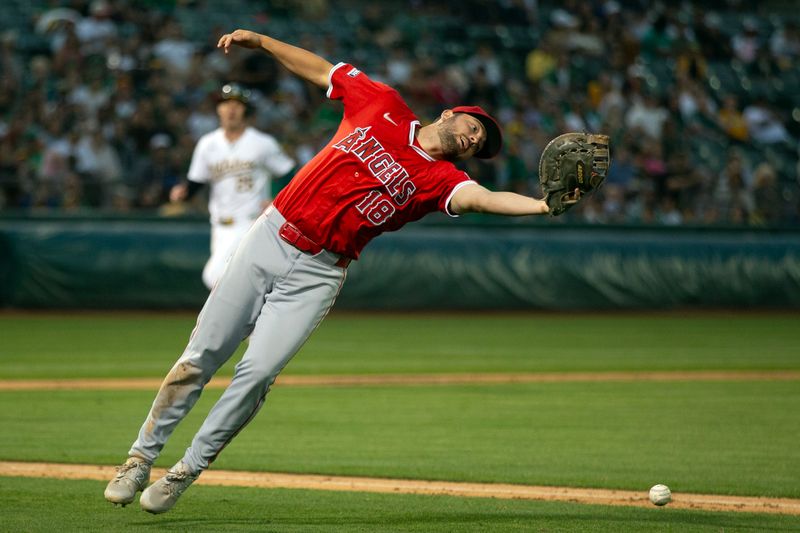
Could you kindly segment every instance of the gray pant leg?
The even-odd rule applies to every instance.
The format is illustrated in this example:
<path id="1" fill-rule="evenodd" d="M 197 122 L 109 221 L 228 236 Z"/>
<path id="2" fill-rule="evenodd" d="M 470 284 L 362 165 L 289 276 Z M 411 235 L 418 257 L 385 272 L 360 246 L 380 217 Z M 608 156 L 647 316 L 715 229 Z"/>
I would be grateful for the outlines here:
<path id="1" fill-rule="evenodd" d="M 164 380 L 136 440 L 129 451 L 129 455 L 137 455 L 152 462 L 157 458 L 170 435 L 195 404 L 205 385 L 219 368 L 231 357 L 243 339 L 249 335 L 262 308 L 265 295 L 270 288 L 268 277 L 253 275 L 256 271 L 250 249 L 258 250 L 264 238 L 257 229 L 252 229 L 242 240 L 253 242 L 250 246 L 242 245 L 232 258 L 218 285 L 211 293 L 199 315 L 187 347 Z M 279 272 L 288 271 L 288 262 L 285 262 Z M 285 258 L 275 257 L 273 263 Z M 276 265 L 268 265 L 275 269 Z"/>
<path id="2" fill-rule="evenodd" d="M 299 254 L 290 275 L 277 281 L 267 297 L 249 340 L 249 346 L 241 361 L 237 364 L 233 380 L 209 414 L 184 456 L 183 461 L 194 471 L 205 470 L 221 451 L 255 415 L 263 404 L 266 394 L 279 373 L 300 348 L 327 313 L 333 304 L 345 277 L 343 269 L 324 264 L 305 254 Z"/>
<path id="3" fill-rule="evenodd" d="M 201 312 L 187 348 L 165 380 L 129 454 L 154 461 L 176 426 L 188 413 L 199 397 L 203 387 L 234 352 L 244 338 L 250 335 L 249 347 L 236 369 L 232 382 L 210 413 L 184 457 L 184 462 L 196 471 L 206 468 L 221 450 L 258 411 L 269 388 L 280 371 L 302 345 L 332 306 L 345 278 L 345 271 L 300 252 L 276 236 L 283 219 L 278 212 L 260 217 L 243 240 Z"/>

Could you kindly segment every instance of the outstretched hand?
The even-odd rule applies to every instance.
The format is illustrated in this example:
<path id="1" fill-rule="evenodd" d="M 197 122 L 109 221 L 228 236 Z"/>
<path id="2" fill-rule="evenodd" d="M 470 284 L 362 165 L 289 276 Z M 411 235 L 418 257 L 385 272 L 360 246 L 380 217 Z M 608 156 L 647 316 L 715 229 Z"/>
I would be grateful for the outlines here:
<path id="1" fill-rule="evenodd" d="M 219 39 L 217 46 L 218 48 L 222 48 L 227 55 L 232 44 L 247 48 L 252 49 L 260 47 L 261 42 L 259 34 L 248 30 L 237 29 L 233 33 L 225 34 Z"/>
<path id="2" fill-rule="evenodd" d="M 574 205 L 578 203 L 582 197 L 582 193 L 578 187 L 575 190 L 571 192 L 564 195 L 561 200 L 562 204 L 566 206 L 570 206 Z M 546 197 L 540 201 L 543 205 L 543 213 L 547 214 L 550 213 L 550 207 L 547 203 L 547 198 Z"/>

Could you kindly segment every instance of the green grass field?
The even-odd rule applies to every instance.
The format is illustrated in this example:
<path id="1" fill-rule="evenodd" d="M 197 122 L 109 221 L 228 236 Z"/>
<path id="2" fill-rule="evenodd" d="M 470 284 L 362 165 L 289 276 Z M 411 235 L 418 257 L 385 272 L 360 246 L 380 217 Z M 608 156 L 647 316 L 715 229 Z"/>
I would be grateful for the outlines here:
<path id="1" fill-rule="evenodd" d="M 800 498 L 800 418 L 799 381 L 697 381 L 274 387 L 262 412 L 223 453 L 213 467 L 223 469 L 646 490 L 654 483 L 667 483 L 675 492 Z M 797 314 L 664 314 L 632 315 L 562 314 L 410 315 L 333 313 L 287 368 L 286 374 L 315 375 L 489 372 L 691 370 L 800 370 L 800 329 Z M 46 531 L 56 522 L 65 530 L 334 531 L 800 531 L 800 516 L 691 511 L 668 507 L 647 509 L 548 502 L 273 489 L 192 487 L 171 513 L 153 518 L 134 506 L 116 510 L 102 499 L 103 482 L 0 478 L 0 531 Z M 86 313 L 71 316 L 0 314 L 0 379 L 107 377 L 163 377 L 181 351 L 195 320 L 188 315 Z M 116 464 L 123 460 L 156 391 L 0 391 L 0 460 Z M 157 465 L 169 466 L 179 458 L 220 390 L 210 388 L 174 434 Z M 234 361 L 221 371 L 229 375 Z"/>
<path id="2" fill-rule="evenodd" d="M 286 369 L 287 374 L 343 374 L 643 370 L 752 369 L 800 369 L 800 315 L 787 313 L 746 315 L 726 314 L 605 315 L 537 314 L 334 314 L 328 317 Z M 163 377 L 183 350 L 194 325 L 194 314 L 121 314 L 81 313 L 71 316 L 37 315 L 0 315 L 0 378 L 139 377 Z M 220 370 L 223 376 L 232 374 L 232 363 Z"/>

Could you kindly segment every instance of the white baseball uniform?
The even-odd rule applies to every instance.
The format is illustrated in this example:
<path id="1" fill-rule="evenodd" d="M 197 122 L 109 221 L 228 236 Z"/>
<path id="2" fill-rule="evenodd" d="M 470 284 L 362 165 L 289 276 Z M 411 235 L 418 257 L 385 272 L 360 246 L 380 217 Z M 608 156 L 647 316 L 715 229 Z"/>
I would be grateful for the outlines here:
<path id="1" fill-rule="evenodd" d="M 210 290 L 222 273 L 229 258 L 252 223 L 263 211 L 265 200 L 271 200 L 271 179 L 283 176 L 295 166 L 295 161 L 284 152 L 274 137 L 248 126 L 239 139 L 231 143 L 226 137 L 223 129 L 219 128 L 201 137 L 195 147 L 188 175 L 189 180 L 210 185 L 209 209 L 211 228 L 211 255 L 203 270 L 203 281 Z"/>

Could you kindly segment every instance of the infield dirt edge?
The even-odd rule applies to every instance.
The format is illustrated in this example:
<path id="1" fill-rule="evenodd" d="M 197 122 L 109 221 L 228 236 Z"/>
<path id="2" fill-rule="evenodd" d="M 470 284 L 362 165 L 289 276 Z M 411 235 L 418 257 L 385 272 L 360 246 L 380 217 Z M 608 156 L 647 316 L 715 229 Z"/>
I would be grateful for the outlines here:
<path id="1" fill-rule="evenodd" d="M 638 491 L 545 486 L 378 478 L 218 470 L 205 471 L 197 481 L 199 485 L 295 489 L 428 495 L 569 502 L 585 504 L 657 508 L 650 503 L 646 490 Z M 675 509 L 800 515 L 800 499 L 673 493 L 673 501 L 666 507 Z M 75 480 L 79 479 L 103 481 L 110 480 L 116 473 L 114 466 L 98 465 L 0 461 L 0 477 L 33 477 Z M 163 476 L 167 470 L 161 468 L 153 468 L 153 477 Z"/>

